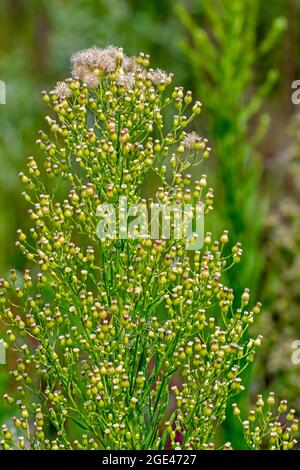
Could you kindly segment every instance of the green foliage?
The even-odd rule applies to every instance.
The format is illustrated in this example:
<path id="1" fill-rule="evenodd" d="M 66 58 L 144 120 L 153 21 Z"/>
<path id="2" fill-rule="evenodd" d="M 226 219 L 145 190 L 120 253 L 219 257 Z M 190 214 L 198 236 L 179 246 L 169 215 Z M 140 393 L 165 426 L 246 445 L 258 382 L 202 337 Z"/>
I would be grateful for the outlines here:
<path id="1" fill-rule="evenodd" d="M 262 363 L 259 367 L 259 373 L 264 381 L 263 386 L 272 387 L 276 379 L 279 392 L 293 401 L 294 406 L 299 406 L 300 377 L 297 368 L 300 366 L 292 361 L 292 356 L 296 349 L 291 346 L 300 338 L 299 322 L 300 276 L 299 268 L 300 264 L 299 250 L 300 244 L 299 234 L 300 230 L 299 208 L 300 200 L 300 164 L 299 115 L 296 115 L 289 130 L 290 145 L 286 152 L 281 155 L 272 167 L 271 176 L 277 196 L 273 200 L 265 231 L 265 248 L 267 260 L 264 288 L 265 306 L 266 312 L 261 320 L 261 324 L 266 334 L 266 349 L 262 355 Z"/>
<path id="2" fill-rule="evenodd" d="M 198 95 L 205 97 L 205 104 L 208 110 L 208 133 L 212 140 L 213 148 L 217 158 L 216 177 L 217 197 L 223 201 L 219 206 L 217 225 L 226 225 L 233 237 L 247 246 L 249 257 L 238 273 L 229 273 L 237 289 L 242 289 L 245 284 L 255 289 L 260 276 L 263 263 L 263 255 L 261 251 L 261 235 L 266 209 L 261 190 L 262 160 L 257 148 L 268 127 L 269 117 L 265 114 L 260 114 L 264 97 L 268 94 L 277 77 L 277 71 L 270 69 L 262 84 L 255 83 L 255 64 L 271 50 L 286 25 L 284 18 L 276 19 L 263 39 L 258 44 L 256 31 L 258 20 L 259 0 L 235 0 L 228 2 L 220 0 L 210 2 L 199 2 L 191 13 L 181 3 L 177 9 L 177 14 L 191 37 L 182 42 L 182 47 L 192 69 Z M 200 15 L 198 22 L 196 14 Z"/>

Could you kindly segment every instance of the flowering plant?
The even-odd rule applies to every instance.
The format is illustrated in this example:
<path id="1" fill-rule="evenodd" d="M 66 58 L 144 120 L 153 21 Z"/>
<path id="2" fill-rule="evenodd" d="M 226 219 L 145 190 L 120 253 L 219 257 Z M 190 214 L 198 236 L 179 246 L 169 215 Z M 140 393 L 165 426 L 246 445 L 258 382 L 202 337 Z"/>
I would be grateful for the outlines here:
<path id="1" fill-rule="evenodd" d="M 228 400 L 244 389 L 240 375 L 253 359 L 262 337 L 244 339 L 244 334 L 262 308 L 259 303 L 249 307 L 250 295 L 247 289 L 242 293 L 239 309 L 233 310 L 234 291 L 221 283 L 222 273 L 240 260 L 242 253 L 240 243 L 228 250 L 228 234 L 225 230 L 219 240 L 213 240 L 210 232 L 205 234 L 202 250 L 186 251 L 186 239 L 140 237 L 138 231 L 135 237 L 102 239 L 97 236 L 97 207 L 104 203 L 116 204 L 123 195 L 133 204 L 141 203 L 146 180 L 153 174 L 161 181 L 154 191 L 156 201 L 175 204 L 203 202 L 206 216 L 212 209 L 213 194 L 205 175 L 194 181 L 189 171 L 210 155 L 207 140 L 185 129 L 201 112 L 201 103 L 193 101 L 191 92 L 178 87 L 167 93 L 173 77 L 160 70 L 148 69 L 149 57 L 144 54 L 127 58 L 121 49 L 110 46 L 104 49 L 92 48 L 73 55 L 73 78 L 60 82 L 50 94 L 43 92 L 44 101 L 51 106 L 51 116 L 46 117 L 50 133 L 40 131 L 37 142 L 41 155 L 39 162 L 31 155 L 28 160 L 28 173 L 19 175 L 26 188 L 24 196 L 30 205 L 29 214 L 32 226 L 28 235 L 19 229 L 17 245 L 33 267 L 20 276 L 12 269 L 9 280 L 0 279 L 1 319 L 6 327 L 6 345 L 18 359 L 11 373 L 17 384 L 16 396 L 5 395 L 6 402 L 19 410 L 13 420 L 14 430 L 3 424 L 1 445 L 5 449 L 199 449 L 214 448 L 216 429 L 225 419 Z M 298 424 L 291 410 L 284 421 L 277 418 L 288 410 L 283 401 L 276 412 L 274 396 L 270 395 L 267 402 L 269 409 L 265 411 L 262 396 L 243 425 L 246 441 L 251 448 L 293 448 Z M 171 128 L 166 130 L 169 116 L 173 108 Z M 240 419 L 238 406 L 234 404 L 233 413 Z M 264 426 L 255 425 L 262 420 Z"/>

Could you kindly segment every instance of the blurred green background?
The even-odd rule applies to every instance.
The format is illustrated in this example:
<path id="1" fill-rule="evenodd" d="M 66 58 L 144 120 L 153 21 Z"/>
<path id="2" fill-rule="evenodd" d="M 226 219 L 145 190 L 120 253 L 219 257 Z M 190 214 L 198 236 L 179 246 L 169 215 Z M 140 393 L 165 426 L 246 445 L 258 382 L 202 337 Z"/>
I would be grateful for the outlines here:
<path id="1" fill-rule="evenodd" d="M 300 411 L 300 367 L 291 363 L 291 343 L 300 338 L 300 175 L 300 121 L 297 115 L 298 107 L 291 102 L 292 81 L 300 78 L 300 0 L 177 0 L 152 0 L 147 2 L 132 0 L 0 0 L 0 79 L 6 82 L 6 105 L 0 105 L 0 275 L 6 275 L 12 266 L 24 270 L 24 260 L 14 248 L 15 232 L 19 226 L 26 227 L 26 206 L 21 196 L 17 173 L 25 166 L 25 157 L 34 152 L 37 131 L 44 126 L 43 119 L 45 108 L 40 98 L 40 90 L 53 88 L 56 82 L 70 76 L 70 56 L 74 51 L 95 45 L 100 47 L 109 44 L 121 45 L 129 55 L 142 51 L 150 53 L 152 65 L 175 73 L 175 84 L 184 84 L 203 104 L 203 114 L 197 132 L 209 137 L 213 153 L 205 170 L 216 193 L 215 211 L 207 226 L 218 236 L 224 227 L 230 231 L 231 242 L 241 241 L 245 252 L 242 263 L 229 272 L 227 282 L 236 290 L 236 298 L 247 286 L 263 302 L 264 312 L 257 327 L 265 337 L 264 346 L 246 380 L 251 394 L 270 389 L 288 398 L 293 406 Z M 224 426 L 224 437 L 239 446 L 233 423 L 229 419 Z M 9 386 L 6 366 L 0 366 L 0 393 Z M 0 423 L 6 412 L 0 408 Z"/>

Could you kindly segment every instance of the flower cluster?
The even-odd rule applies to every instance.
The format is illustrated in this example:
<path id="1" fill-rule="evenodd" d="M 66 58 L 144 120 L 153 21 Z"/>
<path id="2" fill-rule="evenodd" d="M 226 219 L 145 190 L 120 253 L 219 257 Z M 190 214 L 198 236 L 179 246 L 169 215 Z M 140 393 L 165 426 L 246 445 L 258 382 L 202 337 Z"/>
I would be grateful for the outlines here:
<path id="1" fill-rule="evenodd" d="M 142 53 L 136 58 L 127 58 L 119 48 L 109 47 L 103 50 L 93 48 L 73 55 L 73 77 L 57 85 L 54 91 L 42 95 L 51 110 L 46 119 L 50 132 L 40 131 L 37 143 L 41 156 L 28 158 L 28 171 L 19 175 L 26 188 L 23 194 L 30 206 L 28 213 L 32 224 L 28 234 L 19 229 L 17 245 L 32 267 L 19 276 L 13 269 L 8 280 L 0 279 L 1 320 L 6 326 L 6 344 L 18 358 L 11 373 L 17 384 L 16 396 L 5 395 L 6 402 L 20 411 L 13 419 L 14 431 L 3 425 L 1 445 L 5 449 L 162 449 L 169 446 L 176 449 L 204 449 L 212 446 L 217 427 L 225 420 L 228 399 L 244 389 L 240 375 L 254 357 L 263 337 L 249 338 L 244 334 L 262 309 L 259 303 L 251 305 L 248 288 L 233 306 L 234 292 L 222 282 L 222 273 L 240 261 L 242 249 L 239 243 L 229 249 L 226 229 L 216 240 L 207 231 L 202 249 L 188 254 L 185 239 L 159 239 L 144 238 L 99 240 L 96 235 L 97 207 L 102 203 L 116 204 L 123 195 L 134 205 L 142 201 L 145 183 L 153 175 L 160 181 L 153 191 L 155 202 L 196 203 L 203 200 L 205 215 L 212 211 L 214 195 L 205 175 L 193 179 L 189 171 L 209 157 L 208 140 L 186 132 L 187 126 L 201 113 L 201 103 L 193 101 L 191 92 L 178 86 L 167 92 L 173 76 L 158 70 L 147 70 L 149 58 Z"/>
<path id="2" fill-rule="evenodd" d="M 73 54 L 72 59 L 72 76 L 81 80 L 92 88 L 97 87 L 105 74 L 109 73 L 113 74 L 116 73 L 117 83 L 124 86 L 128 89 L 132 88 L 135 76 L 137 72 L 141 75 L 147 77 L 154 85 L 162 85 L 168 82 L 172 79 L 172 75 L 165 72 L 159 69 L 150 69 L 148 72 L 145 68 L 149 62 L 149 56 L 142 54 L 138 58 L 134 57 L 128 57 L 124 54 L 123 49 L 113 46 L 109 46 L 103 49 L 93 47 Z"/>
<path id="3" fill-rule="evenodd" d="M 255 405 L 255 409 L 249 411 L 247 420 L 242 420 L 240 416 L 240 410 L 236 404 L 232 405 L 234 415 L 236 415 L 242 424 L 245 439 L 248 445 L 251 450 L 259 450 L 262 446 L 267 449 L 272 450 L 292 450 L 298 442 L 295 438 L 299 429 L 299 420 L 295 418 L 295 409 L 288 409 L 287 400 L 282 400 L 276 404 L 275 394 L 271 391 L 265 401 L 262 395 L 257 395 L 257 400 Z"/>

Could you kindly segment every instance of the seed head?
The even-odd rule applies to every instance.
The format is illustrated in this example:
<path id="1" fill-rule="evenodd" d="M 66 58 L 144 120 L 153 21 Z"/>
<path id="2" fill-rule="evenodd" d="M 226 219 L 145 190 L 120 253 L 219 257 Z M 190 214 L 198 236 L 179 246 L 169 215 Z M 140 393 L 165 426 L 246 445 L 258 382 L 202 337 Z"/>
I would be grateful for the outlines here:
<path id="1" fill-rule="evenodd" d="M 81 79 L 85 81 L 88 74 L 98 69 L 103 72 L 113 72 L 117 67 L 118 63 L 122 61 L 123 56 L 123 49 L 110 45 L 103 49 L 98 48 L 94 46 L 94 47 L 81 51 L 77 52 L 72 56 L 71 61 L 73 66 L 72 71 L 72 75 Z"/>
<path id="2" fill-rule="evenodd" d="M 62 81 L 57 83 L 56 86 L 53 91 L 55 95 L 57 95 L 60 100 L 61 100 L 70 96 L 72 93 L 69 87 L 66 82 Z"/>
<path id="3" fill-rule="evenodd" d="M 160 69 L 151 70 L 148 72 L 147 76 L 153 84 L 158 86 L 159 85 L 166 83 L 169 78 L 171 78 L 171 76 L 169 75 L 164 71 Z"/>
<path id="4" fill-rule="evenodd" d="M 195 144 L 197 147 L 202 141 L 202 137 L 200 137 L 197 133 L 193 131 L 194 132 L 187 133 L 182 141 L 182 144 L 184 148 L 186 150 L 195 148 Z"/>
<path id="5" fill-rule="evenodd" d="M 130 57 L 124 56 L 122 63 L 122 67 L 124 71 L 124 72 L 128 73 L 130 72 L 132 73 L 141 72 L 144 70 L 141 64 L 138 63 L 136 57 Z"/>
<path id="6" fill-rule="evenodd" d="M 131 90 L 133 87 L 135 80 L 135 74 L 131 72 L 127 72 L 129 73 L 121 73 L 117 79 L 117 83 L 121 86 L 127 89 L 127 90 Z"/>

